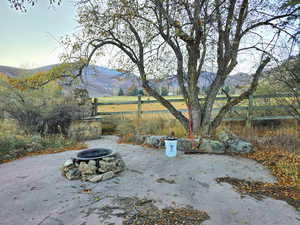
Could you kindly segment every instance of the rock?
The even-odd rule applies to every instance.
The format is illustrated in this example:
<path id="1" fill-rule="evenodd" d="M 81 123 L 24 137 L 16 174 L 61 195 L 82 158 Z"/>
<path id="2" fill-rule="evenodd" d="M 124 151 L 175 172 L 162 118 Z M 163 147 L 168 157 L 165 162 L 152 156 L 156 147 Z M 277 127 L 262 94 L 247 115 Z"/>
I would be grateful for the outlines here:
<path id="1" fill-rule="evenodd" d="M 80 163 L 78 168 L 82 175 L 92 175 L 94 172 L 93 168 L 90 168 L 89 165 L 84 162 L 82 162 Z"/>
<path id="2" fill-rule="evenodd" d="M 112 171 L 117 169 L 117 162 L 115 161 L 109 161 L 111 162 L 103 161 L 104 160 L 100 161 L 100 168 L 97 170 L 101 173 L 105 173 L 109 171 Z"/>
<path id="3" fill-rule="evenodd" d="M 62 171 L 65 173 L 69 171 L 69 170 L 77 167 L 74 166 L 70 166 L 66 167 L 62 167 Z"/>
<path id="4" fill-rule="evenodd" d="M 122 172 L 125 168 L 125 164 L 123 160 L 119 159 L 116 161 L 116 167 L 113 171 L 114 173 L 118 173 Z"/>
<path id="5" fill-rule="evenodd" d="M 100 182 L 102 180 L 103 176 L 102 174 L 100 175 L 96 175 L 88 177 L 88 181 L 95 183 Z"/>
<path id="6" fill-rule="evenodd" d="M 89 160 L 88 164 L 91 168 L 91 166 L 96 166 L 96 161 L 94 160 Z"/>
<path id="7" fill-rule="evenodd" d="M 230 132 L 222 131 L 224 132 L 219 133 L 218 135 L 218 139 L 223 142 L 228 152 L 246 154 L 244 153 L 249 153 L 253 151 L 253 147 L 251 143 L 245 141 L 240 139 L 239 137 L 234 134 Z"/>
<path id="8" fill-rule="evenodd" d="M 110 171 L 103 174 L 90 176 L 87 179 L 88 181 L 96 183 L 97 182 L 98 182 L 110 179 L 114 177 L 115 176 L 114 172 Z"/>
<path id="9" fill-rule="evenodd" d="M 104 161 L 109 162 L 116 160 L 115 159 L 114 157 L 105 157 L 101 159 Z"/>
<path id="10" fill-rule="evenodd" d="M 164 147 L 164 140 L 168 138 L 165 136 L 149 136 L 145 138 L 145 140 L 144 144 L 150 145 L 157 148 Z"/>
<path id="11" fill-rule="evenodd" d="M 68 167 L 72 165 L 73 165 L 73 160 L 71 159 L 69 159 L 65 161 L 63 165 L 64 167 Z"/>
<path id="12" fill-rule="evenodd" d="M 208 153 L 221 154 L 225 152 L 225 148 L 224 144 L 218 141 L 207 139 L 202 139 L 201 142 L 199 149 L 202 152 Z"/>
<path id="13" fill-rule="evenodd" d="M 102 174 L 102 181 L 110 179 L 114 177 L 115 176 L 114 172 L 110 171 L 109 172 Z"/>
<path id="14" fill-rule="evenodd" d="M 89 160 L 88 165 L 88 166 L 93 173 L 96 173 L 97 169 L 96 165 L 96 161 L 94 160 Z"/>
<path id="15" fill-rule="evenodd" d="M 193 143 L 191 139 L 183 138 L 179 138 L 181 139 L 178 139 L 177 145 L 177 149 L 178 151 L 189 152 L 195 151 L 197 150 L 193 149 Z M 200 139 L 199 138 L 195 138 L 197 139 L 194 139 L 195 145 L 198 146 L 199 144 Z"/>
<path id="16" fill-rule="evenodd" d="M 187 151 L 191 151 L 192 149 L 192 141 L 190 139 L 182 138 L 180 139 L 178 139 L 177 144 L 177 150 L 180 151 L 186 152 Z"/>
<path id="17" fill-rule="evenodd" d="M 229 143 L 231 141 L 239 139 L 236 135 L 230 132 L 226 131 L 223 131 L 217 134 L 219 140 L 225 144 L 225 143 Z"/>
<path id="18" fill-rule="evenodd" d="M 144 143 L 147 136 L 145 135 L 135 135 L 135 143 L 141 145 L 139 144 L 143 144 Z"/>
<path id="19" fill-rule="evenodd" d="M 71 169 L 65 173 L 65 176 L 68 178 L 66 179 L 72 180 L 76 179 L 80 179 L 81 174 L 78 168 L 73 168 Z"/>
<path id="20" fill-rule="evenodd" d="M 115 152 L 111 155 L 116 159 L 122 159 L 121 155 L 119 154 L 121 153 Z"/>
<path id="21" fill-rule="evenodd" d="M 238 153 L 244 154 L 249 153 L 253 151 L 253 147 L 251 143 L 241 140 L 236 140 L 236 141 L 230 144 L 228 148 L 228 150 L 229 152 Z"/>
<path id="22" fill-rule="evenodd" d="M 121 170 L 125 169 L 125 164 L 123 160 L 122 159 L 118 159 L 117 162 L 117 167 L 123 169 Z"/>

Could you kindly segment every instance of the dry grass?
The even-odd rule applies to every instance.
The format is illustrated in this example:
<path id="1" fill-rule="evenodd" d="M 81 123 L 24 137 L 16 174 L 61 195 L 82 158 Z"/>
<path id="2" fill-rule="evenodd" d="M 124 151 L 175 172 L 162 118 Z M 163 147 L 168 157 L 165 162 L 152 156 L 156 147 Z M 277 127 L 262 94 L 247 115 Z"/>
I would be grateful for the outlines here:
<path id="1" fill-rule="evenodd" d="M 20 135 L 24 134 L 24 131 L 18 127 L 16 122 L 14 120 L 10 119 L 1 119 L 0 122 L 0 131 L 1 131 L 0 135 Z"/>
<path id="2" fill-rule="evenodd" d="M 80 141 L 82 141 L 96 139 L 100 138 L 102 134 L 102 124 L 98 122 L 90 121 L 73 121 L 71 125 L 68 132 L 68 137 L 75 140 Z"/>
<path id="3" fill-rule="evenodd" d="M 98 112 L 116 112 L 133 111 L 137 111 L 137 104 L 130 104 L 126 105 L 110 105 L 98 106 Z M 162 110 L 166 110 L 166 108 L 159 103 L 150 103 L 148 104 L 143 104 L 142 106 L 142 110 L 145 111 Z M 184 102 L 173 102 L 172 105 L 177 109 L 181 110 L 186 109 L 186 106 Z"/>
<path id="4" fill-rule="evenodd" d="M 143 134 L 160 135 L 164 135 L 169 136 L 173 131 L 177 137 L 186 137 L 187 135 L 186 131 L 176 119 L 169 114 L 144 114 L 139 121 L 136 115 L 112 116 L 114 117 L 108 116 L 104 117 L 103 126 L 103 133 L 106 134 L 116 133 L 122 136 L 131 136 L 137 133 Z"/>
<path id="5" fill-rule="evenodd" d="M 117 105 L 104 105 L 98 107 L 98 112 L 116 112 L 133 111 L 137 111 L 137 104 L 120 105 L 118 102 L 137 101 L 137 96 L 114 96 L 112 97 L 104 97 L 98 98 L 98 102 L 105 103 L 114 103 Z M 261 106 L 268 105 L 266 106 L 278 105 L 281 98 L 275 99 L 254 99 L 254 106 Z M 159 103 L 146 103 L 142 105 L 142 111 L 165 110 L 167 109 Z M 176 109 L 180 110 L 187 109 L 187 108 L 183 100 L 182 102 L 172 102 L 172 104 Z M 226 100 L 217 100 L 215 103 L 214 108 L 218 108 L 223 106 L 226 102 Z M 166 99 L 182 99 L 182 96 L 167 96 Z M 152 100 L 156 100 L 151 97 L 143 96 L 142 99 L 143 101 Z M 245 100 L 238 105 L 240 106 L 248 106 L 248 100 Z M 257 115 L 259 116 L 264 112 L 260 111 L 256 111 Z M 278 111 L 281 115 L 283 112 L 279 108 L 276 112 Z M 274 113 L 274 110 L 269 111 L 265 113 Z M 245 112 L 240 112 L 240 114 L 245 114 L 246 110 Z M 224 97 L 223 95 L 219 97 Z"/>
<path id="6" fill-rule="evenodd" d="M 99 100 L 98 101 L 103 103 L 108 102 L 112 102 L 116 104 L 116 105 L 106 105 L 98 106 L 98 112 L 116 112 L 133 111 L 137 111 L 137 104 L 128 104 L 124 105 L 120 104 L 117 104 L 118 102 L 127 101 L 137 101 L 137 97 L 133 96 L 118 96 L 114 97 L 109 97 L 99 98 Z M 145 103 L 143 104 L 142 105 L 142 111 L 167 110 L 164 106 L 159 103 Z M 187 109 L 186 105 L 184 101 L 180 102 L 171 102 L 171 103 L 176 109 L 181 110 L 185 110 Z M 216 107 L 221 107 L 227 101 L 221 100 L 223 101 L 216 101 L 215 106 Z M 167 99 L 182 99 L 182 97 L 178 96 L 168 96 Z M 142 100 L 144 101 L 151 100 L 155 100 L 155 99 L 148 97 L 143 97 Z M 241 105 L 246 105 L 248 101 L 244 101 Z"/>
<path id="7" fill-rule="evenodd" d="M 99 102 L 115 102 L 132 101 L 137 101 L 138 97 L 136 96 L 110 96 L 108 97 L 101 97 L 97 98 Z M 142 96 L 141 100 L 142 99 L 144 101 L 150 100 L 154 100 L 156 99 L 150 96 Z M 184 97 L 180 96 L 165 96 L 166 99 L 181 99 Z"/>
<path id="8" fill-rule="evenodd" d="M 14 120 L 9 119 L 1 120 L 0 127 L 1 131 L 0 136 L 0 163 L 10 161 L 32 155 L 47 154 L 56 153 L 65 151 L 70 150 L 86 148 L 87 146 L 83 143 L 79 141 L 74 138 L 65 138 L 60 135 L 42 137 L 38 135 L 25 135 L 23 131 L 17 125 Z"/>
<path id="9" fill-rule="evenodd" d="M 277 120 L 275 121 L 267 121 L 258 123 L 252 127 L 248 128 L 242 123 L 232 123 L 234 122 L 227 123 L 223 123 L 221 127 L 218 128 L 219 130 L 226 129 L 230 130 L 238 135 L 242 138 L 252 143 L 256 146 L 260 148 L 268 150 L 271 149 L 279 149 L 283 151 L 300 154 L 300 128 L 296 121 L 292 120 L 288 120 L 284 121 Z"/>

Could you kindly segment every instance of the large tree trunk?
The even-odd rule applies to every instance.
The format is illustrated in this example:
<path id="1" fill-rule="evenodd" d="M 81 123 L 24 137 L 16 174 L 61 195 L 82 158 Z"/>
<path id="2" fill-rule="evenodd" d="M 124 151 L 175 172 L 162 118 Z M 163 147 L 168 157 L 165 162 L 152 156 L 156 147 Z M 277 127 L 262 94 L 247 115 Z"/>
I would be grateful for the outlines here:
<path id="1" fill-rule="evenodd" d="M 188 111 L 189 109 L 189 117 L 191 117 L 190 119 L 192 122 L 192 131 L 195 133 L 200 133 L 201 129 L 201 117 L 202 119 L 201 108 L 199 102 L 198 96 L 195 96 L 192 101 L 191 106 L 190 104 Z"/>
<path id="2" fill-rule="evenodd" d="M 189 54 L 188 61 L 188 79 L 187 83 L 188 87 L 188 100 L 187 105 L 189 113 L 189 119 L 191 124 L 192 122 L 192 131 L 195 133 L 199 133 L 201 129 L 201 121 L 202 117 L 201 110 L 201 106 L 199 102 L 199 97 L 198 99 L 199 91 L 198 82 L 199 76 L 199 72 L 202 69 L 197 67 L 199 58 L 200 58 L 200 51 L 199 46 L 200 42 L 192 41 L 194 42 L 188 42 L 186 45 L 187 50 Z"/>
<path id="3" fill-rule="evenodd" d="M 226 74 L 225 74 L 220 71 L 218 71 L 215 79 L 211 85 L 208 93 L 206 97 L 205 102 L 202 113 L 202 122 L 201 120 L 202 128 L 202 134 L 209 135 L 210 135 L 209 127 L 210 127 L 212 112 L 215 101 L 220 89 L 224 84 L 226 78 Z"/>

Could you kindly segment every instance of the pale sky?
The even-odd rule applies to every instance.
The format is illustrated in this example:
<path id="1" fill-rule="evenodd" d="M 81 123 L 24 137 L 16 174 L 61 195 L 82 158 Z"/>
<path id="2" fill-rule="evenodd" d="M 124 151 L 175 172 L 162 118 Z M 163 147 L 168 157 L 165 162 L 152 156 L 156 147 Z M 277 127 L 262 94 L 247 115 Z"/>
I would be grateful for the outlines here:
<path id="1" fill-rule="evenodd" d="M 7 0 L 0 0 L 0 65 L 19 67 L 36 67 L 58 63 L 59 61 L 58 55 L 62 50 L 59 46 L 57 40 L 66 35 L 74 32 L 76 26 L 75 15 L 75 10 L 73 6 L 72 0 L 64 0 L 61 6 L 49 9 L 49 1 L 40 0 L 36 6 L 28 9 L 27 13 L 22 13 L 10 8 L 9 4 Z"/>
<path id="2" fill-rule="evenodd" d="M 0 0 L 0 65 L 27 68 L 34 68 L 46 65 L 59 63 L 59 55 L 63 52 L 63 48 L 59 45 L 58 40 L 66 35 L 70 35 L 75 32 L 76 24 L 75 16 L 76 12 L 72 0 L 66 0 L 62 1 L 62 5 L 54 8 L 49 8 L 49 0 L 39 0 L 36 6 L 30 8 L 29 6 L 27 13 L 22 13 L 10 8 L 8 0 Z M 233 72 L 252 72 L 256 56 L 247 54 L 239 58 L 239 63 Z M 102 63 L 108 62 L 108 58 L 95 60 L 101 66 L 109 66 Z"/>

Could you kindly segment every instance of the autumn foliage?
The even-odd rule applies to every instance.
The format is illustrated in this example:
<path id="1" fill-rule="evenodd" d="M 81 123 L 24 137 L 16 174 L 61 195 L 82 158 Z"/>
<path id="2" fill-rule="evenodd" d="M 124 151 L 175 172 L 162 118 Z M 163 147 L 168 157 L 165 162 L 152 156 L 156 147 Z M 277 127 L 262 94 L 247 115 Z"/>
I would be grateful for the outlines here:
<path id="1" fill-rule="evenodd" d="M 258 199 L 260 199 L 266 196 L 281 200 L 284 200 L 288 203 L 293 206 L 298 210 L 300 210 L 300 155 L 293 153 L 274 148 L 262 149 L 264 148 L 259 148 L 256 152 L 246 155 L 246 157 L 254 160 L 260 163 L 268 168 L 272 173 L 275 177 L 277 181 L 274 183 L 260 182 L 252 181 L 248 181 L 230 177 L 222 177 L 217 179 L 217 182 L 224 182 L 229 183 L 234 186 L 236 190 L 237 190 L 243 194 L 247 194 Z"/>
<path id="2" fill-rule="evenodd" d="M 76 77 L 75 73 L 78 68 L 73 64 L 64 63 L 57 66 L 55 66 L 49 70 L 45 71 L 38 72 L 29 76 L 17 77 L 15 78 L 7 77 L 7 79 L 10 85 L 20 90 L 35 89 L 37 89 L 50 83 L 58 84 L 60 79 L 61 80 L 67 80 L 65 79 L 71 80 L 76 78 Z"/>

